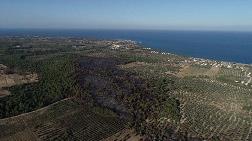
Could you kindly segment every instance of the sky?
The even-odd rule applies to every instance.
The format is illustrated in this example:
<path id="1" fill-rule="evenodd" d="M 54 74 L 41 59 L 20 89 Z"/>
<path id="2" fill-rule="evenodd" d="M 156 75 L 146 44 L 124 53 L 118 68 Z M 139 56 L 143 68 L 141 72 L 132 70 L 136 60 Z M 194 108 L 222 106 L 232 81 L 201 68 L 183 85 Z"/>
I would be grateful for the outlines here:
<path id="1" fill-rule="evenodd" d="M 252 0 L 0 0 L 0 28 L 40 28 L 73 29 L 159 29 L 192 30 L 233 30 L 252 31 Z"/>

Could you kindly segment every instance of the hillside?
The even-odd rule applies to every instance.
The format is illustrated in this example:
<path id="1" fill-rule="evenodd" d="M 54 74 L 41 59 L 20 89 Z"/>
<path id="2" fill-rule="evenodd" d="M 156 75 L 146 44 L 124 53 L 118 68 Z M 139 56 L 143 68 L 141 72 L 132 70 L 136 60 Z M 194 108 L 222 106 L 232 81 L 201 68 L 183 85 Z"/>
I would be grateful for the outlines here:
<path id="1" fill-rule="evenodd" d="M 107 109 L 103 109 L 98 107 L 89 108 L 88 106 L 83 106 L 73 99 L 65 99 L 51 105 L 38 110 L 33 112 L 28 113 L 13 117 L 0 120 L 0 128 L 1 132 L 0 135 L 1 141 L 28 141 L 51 140 L 99 140 L 110 136 L 120 131 L 125 128 L 126 121 L 119 118 L 116 114 L 111 111 Z M 109 129 L 109 131 L 105 130 Z"/>

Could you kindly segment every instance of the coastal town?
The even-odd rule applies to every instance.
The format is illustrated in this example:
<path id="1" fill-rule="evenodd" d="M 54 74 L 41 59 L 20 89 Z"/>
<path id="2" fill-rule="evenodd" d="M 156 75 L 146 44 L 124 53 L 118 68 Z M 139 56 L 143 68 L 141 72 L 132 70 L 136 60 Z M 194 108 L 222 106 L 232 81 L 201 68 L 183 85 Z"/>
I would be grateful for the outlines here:
<path id="1" fill-rule="evenodd" d="M 186 66 L 191 65 L 198 65 L 202 67 L 216 68 L 216 69 L 220 70 L 221 68 L 226 69 L 238 71 L 242 74 L 239 76 L 243 79 L 239 80 L 234 80 L 235 83 L 239 83 L 243 85 L 252 87 L 252 65 L 239 63 L 229 62 L 223 61 L 219 61 L 207 59 L 191 57 L 189 57 L 179 63 L 183 66 L 186 65 Z M 168 55 L 172 55 L 172 53 L 156 51 L 150 48 L 142 48 L 149 51 L 153 54 Z"/>

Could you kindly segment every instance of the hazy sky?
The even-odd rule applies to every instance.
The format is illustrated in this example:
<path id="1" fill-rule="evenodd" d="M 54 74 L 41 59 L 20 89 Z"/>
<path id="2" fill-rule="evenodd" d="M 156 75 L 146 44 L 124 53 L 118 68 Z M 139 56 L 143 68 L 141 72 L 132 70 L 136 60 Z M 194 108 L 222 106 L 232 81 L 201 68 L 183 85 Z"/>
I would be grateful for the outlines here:
<path id="1" fill-rule="evenodd" d="M 178 29 L 229 30 L 252 30 L 252 0 L 0 0 L 0 28 L 66 28 L 103 29 Z"/>

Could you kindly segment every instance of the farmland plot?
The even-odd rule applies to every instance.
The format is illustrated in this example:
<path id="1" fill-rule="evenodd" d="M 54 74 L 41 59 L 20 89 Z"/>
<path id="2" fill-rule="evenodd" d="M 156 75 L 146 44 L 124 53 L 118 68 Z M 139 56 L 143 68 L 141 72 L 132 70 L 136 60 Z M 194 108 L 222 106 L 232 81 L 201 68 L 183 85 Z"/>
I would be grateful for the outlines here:
<path id="1" fill-rule="evenodd" d="M 181 90 L 174 95 L 181 101 L 182 120 L 183 122 L 181 126 L 185 130 L 189 131 L 190 136 L 195 136 L 199 135 L 207 139 L 212 139 L 217 137 L 222 140 L 252 140 L 252 126 L 251 109 L 246 109 L 245 107 L 250 107 L 252 95 L 251 89 L 247 89 L 216 81 L 217 80 L 204 79 L 188 78 L 180 81 Z"/>
<path id="2" fill-rule="evenodd" d="M 11 141 L 24 141 L 47 140 L 83 140 L 94 141 L 103 139 L 108 137 L 124 129 L 125 121 L 117 117 L 116 114 L 111 114 L 114 112 L 96 112 L 98 107 L 92 110 L 88 109 L 84 106 L 80 105 L 74 100 L 70 99 L 66 99 L 44 108 L 36 111 L 18 116 L 0 120 L 0 129 L 1 131 L 0 136 L 0 140 Z"/>

